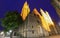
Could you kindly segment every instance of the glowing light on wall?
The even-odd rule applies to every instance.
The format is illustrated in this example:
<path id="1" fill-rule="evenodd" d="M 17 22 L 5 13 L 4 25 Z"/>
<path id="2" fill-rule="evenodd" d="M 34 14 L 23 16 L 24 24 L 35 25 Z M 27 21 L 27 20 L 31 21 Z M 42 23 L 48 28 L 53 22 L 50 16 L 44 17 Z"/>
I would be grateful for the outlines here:
<path id="1" fill-rule="evenodd" d="M 38 15 L 42 23 L 42 26 L 45 30 L 50 31 L 51 31 L 49 26 L 52 25 L 54 26 L 54 24 L 50 16 L 47 11 L 45 13 L 41 8 L 40 10 L 41 14 L 38 12 L 36 8 L 32 11 L 34 11 L 34 14 Z"/>
<path id="2" fill-rule="evenodd" d="M 50 16 L 47 11 L 42 11 L 44 10 L 40 9 L 41 14 L 38 12 L 36 8 L 35 7 L 33 11 L 34 13 L 34 14 L 38 15 L 38 16 L 40 19 L 42 23 L 42 26 L 45 30 L 50 31 L 51 31 L 49 26 L 53 25 L 54 27 L 54 24 Z M 29 4 L 28 6 L 27 2 L 24 3 L 20 16 L 21 15 L 23 20 L 25 20 L 28 15 L 30 11 Z"/>
<path id="3" fill-rule="evenodd" d="M 29 4 L 28 6 L 27 2 L 25 2 L 22 9 L 21 14 L 23 20 L 25 20 L 28 15 L 30 11 Z"/>
<path id="4" fill-rule="evenodd" d="M 50 26 L 51 23 L 52 25 L 50 17 L 47 11 L 46 14 L 41 8 L 40 11 L 42 15 L 43 16 L 39 18 L 41 18 L 43 28 L 48 31 L 51 31 L 49 26 Z"/>

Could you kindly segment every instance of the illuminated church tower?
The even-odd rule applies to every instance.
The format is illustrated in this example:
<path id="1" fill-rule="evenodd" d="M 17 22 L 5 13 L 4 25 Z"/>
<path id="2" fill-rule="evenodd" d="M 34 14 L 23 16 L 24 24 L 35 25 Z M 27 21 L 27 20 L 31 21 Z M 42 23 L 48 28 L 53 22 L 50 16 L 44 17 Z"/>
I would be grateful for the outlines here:
<path id="1" fill-rule="evenodd" d="M 30 9 L 28 4 L 26 3 L 28 2 L 25 2 L 22 9 L 21 14 L 20 14 L 24 22 L 22 25 L 23 26 L 19 28 L 19 33 L 24 37 L 36 37 L 45 36 L 49 36 L 49 32 L 51 32 L 51 30 L 49 26 L 53 25 L 52 26 L 54 27 L 54 30 L 57 34 L 56 28 L 55 30 L 54 24 L 52 20 L 47 11 L 44 12 L 41 8 L 40 10 L 41 14 L 40 14 L 35 7 L 32 12 L 33 13 L 30 13 Z"/>
<path id="2" fill-rule="evenodd" d="M 21 24 L 25 27 L 22 27 L 22 30 L 20 32 L 22 36 L 27 37 L 36 37 L 45 36 L 49 36 L 49 33 L 43 29 L 41 22 L 41 19 L 39 17 L 40 14 L 39 13 L 37 10 L 38 9 L 33 9 L 32 13 L 30 13 L 30 9 L 28 4 L 27 3 L 26 1 L 24 4 L 20 15 L 21 15 L 23 20 L 25 21 L 24 24 Z"/>

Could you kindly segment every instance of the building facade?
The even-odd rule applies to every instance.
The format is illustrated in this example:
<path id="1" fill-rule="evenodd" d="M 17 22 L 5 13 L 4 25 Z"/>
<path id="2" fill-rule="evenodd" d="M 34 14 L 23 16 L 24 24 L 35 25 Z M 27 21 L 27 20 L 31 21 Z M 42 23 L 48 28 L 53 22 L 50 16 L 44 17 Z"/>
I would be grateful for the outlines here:
<path id="1" fill-rule="evenodd" d="M 49 33 L 45 30 L 42 28 L 42 25 L 40 19 L 38 18 L 39 17 L 34 14 L 35 13 L 30 13 L 27 17 L 27 18 L 24 23 L 23 25 L 22 23 L 22 26 L 19 31 L 22 36 L 27 37 L 36 37 L 45 36 L 49 36 Z"/>

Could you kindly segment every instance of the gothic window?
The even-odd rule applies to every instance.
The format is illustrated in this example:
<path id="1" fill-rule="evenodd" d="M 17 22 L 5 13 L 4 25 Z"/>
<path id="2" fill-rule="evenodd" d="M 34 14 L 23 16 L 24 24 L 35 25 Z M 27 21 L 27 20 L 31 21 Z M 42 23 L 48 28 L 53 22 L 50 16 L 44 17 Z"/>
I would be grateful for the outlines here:
<path id="1" fill-rule="evenodd" d="M 32 30 L 32 34 L 34 34 L 34 30 Z"/>
<path id="2" fill-rule="evenodd" d="M 37 22 L 38 23 L 40 23 L 38 19 Z"/>
<path id="3" fill-rule="evenodd" d="M 32 27 L 33 29 L 33 26 Z"/>
<path id="4" fill-rule="evenodd" d="M 60 0 L 58 0 L 59 1 L 60 3 Z"/>

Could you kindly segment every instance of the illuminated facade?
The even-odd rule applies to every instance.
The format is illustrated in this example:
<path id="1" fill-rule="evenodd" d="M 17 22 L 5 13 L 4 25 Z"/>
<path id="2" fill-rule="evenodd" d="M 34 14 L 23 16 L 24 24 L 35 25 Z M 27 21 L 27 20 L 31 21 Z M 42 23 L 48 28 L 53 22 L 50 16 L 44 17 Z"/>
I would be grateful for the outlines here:
<path id="1" fill-rule="evenodd" d="M 36 8 L 33 9 L 32 13 L 30 13 L 30 8 L 29 8 L 29 5 L 27 4 L 27 2 L 24 3 L 20 16 L 21 15 L 22 19 L 23 19 L 24 23 L 22 24 L 22 27 L 19 28 L 19 30 L 18 30 L 19 34 L 21 34 L 23 37 L 40 37 L 40 36 L 49 36 L 49 34 L 53 32 L 57 34 L 57 30 L 56 30 L 54 22 L 52 20 L 50 16 L 47 11 L 44 11 L 42 9 L 40 9 L 40 13 L 38 11 Z M 50 27 L 52 27 L 52 31 Z M 41 13 L 41 14 L 40 13 Z"/>
<path id="2" fill-rule="evenodd" d="M 45 36 L 49 36 L 49 33 L 44 29 L 43 28 L 41 22 L 42 21 L 38 18 L 39 17 L 34 14 L 34 13 L 30 13 L 27 17 L 27 18 L 24 24 L 23 23 L 24 28 L 23 26 L 22 29 L 21 28 L 20 33 L 23 35 L 21 36 L 28 37 L 36 37 Z"/>
<path id="3" fill-rule="evenodd" d="M 27 37 L 36 37 L 45 36 L 49 36 L 49 32 L 51 32 L 50 26 L 52 26 L 54 31 L 55 31 L 56 34 L 58 32 L 56 30 L 53 22 L 47 11 L 42 11 L 44 10 L 40 9 L 41 14 L 38 12 L 36 8 L 34 8 L 32 13 L 30 13 L 29 4 L 28 6 L 27 2 L 24 3 L 20 16 L 21 15 L 23 20 L 25 21 L 24 24 L 22 24 L 23 27 L 20 28 L 20 31 L 19 31 L 22 36 Z M 23 26 L 23 25 L 24 25 L 25 26 Z"/>

